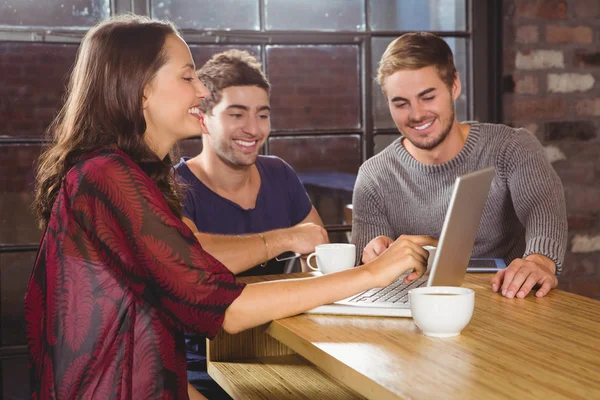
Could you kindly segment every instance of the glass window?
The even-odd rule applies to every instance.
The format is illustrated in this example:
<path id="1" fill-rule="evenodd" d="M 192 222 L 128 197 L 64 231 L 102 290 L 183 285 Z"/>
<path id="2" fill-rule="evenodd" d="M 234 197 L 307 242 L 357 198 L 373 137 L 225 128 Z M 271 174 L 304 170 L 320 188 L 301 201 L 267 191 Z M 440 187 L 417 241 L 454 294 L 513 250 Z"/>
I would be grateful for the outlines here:
<path id="1" fill-rule="evenodd" d="M 0 387 L 1 387 L 0 398 L 7 400 L 27 399 L 31 398 L 28 363 L 28 356 L 21 356 L 19 357 L 1 360 L 0 367 L 0 377 L 2 380 Z"/>
<path id="2" fill-rule="evenodd" d="M 282 136 L 269 138 L 269 154 L 275 155 L 285 160 L 295 169 L 304 185 L 315 207 L 319 213 L 325 224 L 341 224 L 345 223 L 344 207 L 352 202 L 352 194 L 356 177 L 361 160 L 360 135 L 327 135 L 325 136 L 291 137 Z"/>
<path id="3" fill-rule="evenodd" d="M 266 50 L 268 76 L 272 86 L 271 105 L 273 110 L 272 117 L 272 128 L 276 130 L 286 130 L 349 129 L 361 127 L 360 108 L 359 48 L 355 45 L 319 45 L 317 46 L 268 46 Z"/>
<path id="4" fill-rule="evenodd" d="M 24 298 L 28 282 L 37 253 L 38 252 L 28 252 L 22 253 L 0 253 L 0 280 L 1 328 L 2 345 L 26 345 L 24 311 Z"/>
<path id="5" fill-rule="evenodd" d="M 41 149 L 41 145 L 0 145 L 0 243 L 7 244 L 39 243 L 41 235 L 31 209 L 33 194 L 34 171 L 33 165 L 39 156 Z"/>
<path id="6" fill-rule="evenodd" d="M 267 30 L 309 30 L 332 31 L 365 31 L 364 0 L 330 0 L 326 1 L 318 0 L 265 0 L 265 17 Z"/>
<path id="7" fill-rule="evenodd" d="M 151 0 L 151 15 L 156 18 L 167 19 L 176 24 L 179 28 L 186 29 L 194 29 L 207 30 L 211 29 L 220 30 L 260 30 L 259 17 L 259 0 L 221 0 L 217 1 L 211 0 Z"/>
<path id="8" fill-rule="evenodd" d="M 4 0 L 0 5 L 0 28 L 13 27 L 35 27 L 39 26 L 48 27 L 89 27 L 93 25 L 98 21 L 108 18 L 110 14 L 110 0 L 70 0 L 52 1 L 44 0 L 40 1 L 24 0 Z"/>
<path id="9" fill-rule="evenodd" d="M 399 132 L 398 134 L 383 134 L 375 135 L 374 138 L 374 150 L 373 154 L 377 154 L 384 150 L 386 148 L 393 142 L 400 137 L 400 136 Z"/>
<path id="10" fill-rule="evenodd" d="M 260 61 L 261 57 L 260 46 L 256 45 L 209 45 L 193 44 L 189 46 L 197 69 L 201 68 L 213 55 L 232 49 L 245 50 L 255 57 Z"/>
<path id="11" fill-rule="evenodd" d="M 39 137 L 44 133 L 63 103 L 63 98 L 70 68 L 74 62 L 78 46 L 74 44 L 60 44 L 5 42 L 0 42 L 0 98 L 11 100 L 0 102 L 0 136 L 19 137 Z"/>
<path id="12" fill-rule="evenodd" d="M 466 31 L 466 11 L 465 0 L 371 0 L 369 4 L 369 19 L 370 29 L 374 31 L 391 31 L 395 30 L 402 31 Z"/>
<path id="13" fill-rule="evenodd" d="M 194 157 L 198 155 L 202 150 L 202 141 L 199 137 L 198 139 L 189 139 L 178 142 L 179 152 L 179 157 Z M 176 159 L 175 162 L 179 162 Z"/>
<path id="14" fill-rule="evenodd" d="M 467 53 L 467 43 L 466 39 L 456 38 L 444 38 L 450 47 L 454 55 L 456 67 L 461 80 L 462 88 L 461 94 L 455 103 L 455 110 L 456 116 L 459 121 L 463 121 L 468 119 L 468 92 L 470 84 L 470 79 L 467 73 L 467 64 L 468 60 Z M 385 128 L 394 128 L 395 125 L 390 115 L 387 102 L 381 91 L 381 89 L 377 83 L 374 83 L 372 92 L 373 104 L 373 114 L 375 127 L 380 129 Z M 386 48 L 396 38 L 381 38 L 377 37 L 372 39 L 372 60 L 373 76 L 377 74 L 378 63 Z"/>
<path id="15" fill-rule="evenodd" d="M 351 243 L 351 229 L 350 229 L 346 231 L 340 231 L 330 232 L 329 231 L 328 236 L 330 243 Z M 352 223 L 350 222 L 347 224 L 349 225 Z M 315 262 L 312 259 L 311 262 Z"/>

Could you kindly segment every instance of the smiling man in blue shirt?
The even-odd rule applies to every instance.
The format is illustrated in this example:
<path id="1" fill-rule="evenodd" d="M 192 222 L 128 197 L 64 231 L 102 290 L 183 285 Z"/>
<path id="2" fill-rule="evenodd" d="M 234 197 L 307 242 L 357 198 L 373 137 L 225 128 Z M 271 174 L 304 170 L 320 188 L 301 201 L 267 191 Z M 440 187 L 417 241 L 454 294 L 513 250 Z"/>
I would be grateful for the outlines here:
<path id="1" fill-rule="evenodd" d="M 196 73 L 211 94 L 199 106 L 204 119 L 203 150 L 197 157 L 183 159 L 175 168 L 178 179 L 187 186 L 184 208 L 184 220 L 196 233 L 201 243 L 218 258 L 222 254 L 227 254 L 227 240 L 221 242 L 221 249 L 215 235 L 242 235 L 278 231 L 268 236 L 269 240 L 279 242 L 277 247 L 299 252 L 298 243 L 313 240 L 315 225 L 323 225 L 296 173 L 286 162 L 277 157 L 259 155 L 260 150 L 270 135 L 270 85 L 255 58 L 245 51 L 231 50 L 214 56 Z M 193 386 L 211 400 L 228 397 L 206 373 L 206 341 L 204 337 L 188 336 L 186 340 L 188 349 L 188 379 Z M 245 271 L 233 271 L 239 275 L 256 275 L 284 273 L 284 264 L 272 261 Z M 265 241 L 266 259 L 274 257 L 268 250 L 275 248 L 275 243 Z M 236 264 L 220 260 L 229 267 Z"/>

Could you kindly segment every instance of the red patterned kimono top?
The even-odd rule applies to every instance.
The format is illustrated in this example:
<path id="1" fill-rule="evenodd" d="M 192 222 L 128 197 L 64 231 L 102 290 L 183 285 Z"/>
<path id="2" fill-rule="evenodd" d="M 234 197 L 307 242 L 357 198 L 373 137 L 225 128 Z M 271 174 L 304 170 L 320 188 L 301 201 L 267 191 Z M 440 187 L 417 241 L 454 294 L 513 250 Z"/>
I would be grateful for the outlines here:
<path id="1" fill-rule="evenodd" d="M 226 309 L 240 294 L 244 286 L 236 281 L 232 273 L 202 248 L 186 225 L 171 212 L 159 189 L 147 174 L 123 152 L 111 149 L 96 152 L 70 169 L 58 194 L 29 283 L 25 301 L 26 325 L 33 399 L 187 399 L 184 329 L 212 338 L 221 327 Z"/>

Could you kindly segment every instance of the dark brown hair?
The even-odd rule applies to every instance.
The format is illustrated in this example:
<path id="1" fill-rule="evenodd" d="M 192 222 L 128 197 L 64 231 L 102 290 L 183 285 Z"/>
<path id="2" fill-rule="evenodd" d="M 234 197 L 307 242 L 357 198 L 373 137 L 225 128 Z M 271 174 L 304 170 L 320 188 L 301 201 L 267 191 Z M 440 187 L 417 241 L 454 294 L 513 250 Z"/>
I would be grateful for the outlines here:
<path id="1" fill-rule="evenodd" d="M 215 55 L 196 72 L 197 76 L 210 92 L 210 95 L 202 99 L 200 108 L 207 114 L 211 114 L 214 106 L 220 102 L 221 98 L 221 94 L 224 89 L 234 86 L 257 86 L 270 93 L 270 85 L 265 75 L 261 69 L 261 64 L 251 55 L 247 52 L 233 49 Z"/>
<path id="2" fill-rule="evenodd" d="M 416 32 L 412 33 L 407 33 L 399 37 L 389 44 L 380 61 L 376 80 L 383 92 L 385 80 L 394 73 L 400 70 L 415 70 L 431 66 L 435 67 L 441 80 L 445 83 L 448 88 L 451 88 L 456 78 L 456 69 L 452 52 L 448 44 L 440 37 L 434 34 L 427 32 Z"/>
<path id="3" fill-rule="evenodd" d="M 54 203 L 63 180 L 70 168 L 91 152 L 105 147 L 115 147 L 125 152 L 150 175 L 162 192 L 169 206 L 176 215 L 181 216 L 181 201 L 172 173 L 172 158 L 169 154 L 162 160 L 149 148 L 144 139 L 146 128 L 142 104 L 144 90 L 167 60 L 163 47 L 168 35 L 178 35 L 176 28 L 170 23 L 132 15 L 122 15 L 104 21 L 88 31 L 81 44 L 69 81 L 65 103 L 48 130 L 50 145 L 39 159 L 36 176 L 37 184 L 34 208 L 42 228 L 47 224 Z"/>

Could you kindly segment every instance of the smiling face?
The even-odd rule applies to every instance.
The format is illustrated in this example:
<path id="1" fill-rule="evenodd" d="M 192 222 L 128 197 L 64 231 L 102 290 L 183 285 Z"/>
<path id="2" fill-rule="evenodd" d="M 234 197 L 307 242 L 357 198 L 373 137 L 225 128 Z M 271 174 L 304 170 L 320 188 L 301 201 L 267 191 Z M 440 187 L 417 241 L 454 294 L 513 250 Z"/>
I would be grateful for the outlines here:
<path id="1" fill-rule="evenodd" d="M 267 91 L 257 86 L 231 86 L 221 91 L 221 100 L 212 109 L 212 113 L 205 115 L 205 122 L 208 133 L 207 138 L 207 151 L 213 151 L 221 160 L 234 167 L 244 167 L 253 165 L 257 159 L 260 149 L 269 136 L 270 130 L 270 112 L 269 97 Z"/>
<path id="2" fill-rule="evenodd" d="M 432 150 L 443 144 L 445 140 L 451 132 L 458 132 L 458 124 L 455 119 L 454 102 L 460 93 L 460 81 L 457 76 L 452 88 L 448 88 L 439 76 L 435 67 L 431 66 L 415 70 L 401 70 L 397 71 L 385 79 L 383 88 L 387 97 L 390 113 L 398 129 L 409 142 L 415 147 L 422 150 Z"/>
<path id="3" fill-rule="evenodd" d="M 208 91 L 196 76 L 194 63 L 188 47 L 182 39 L 175 35 L 169 35 L 165 41 L 164 50 L 166 57 L 166 62 L 159 70 L 146 89 L 143 103 L 145 120 L 147 127 L 145 136 L 154 148 L 170 147 L 177 141 L 202 134 L 203 119 L 199 109 L 200 100 L 208 95 Z"/>

